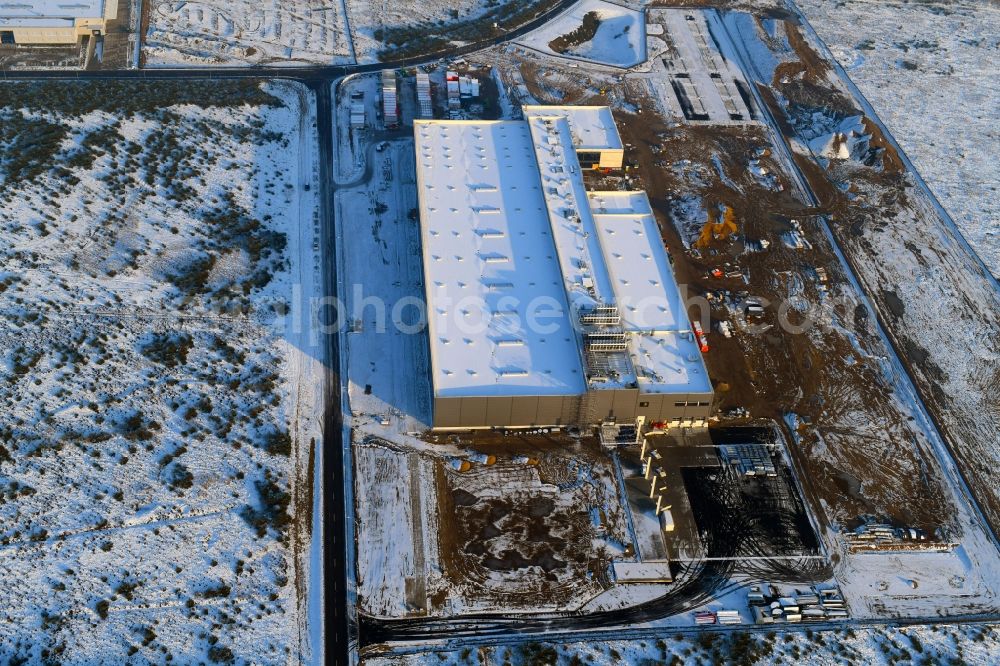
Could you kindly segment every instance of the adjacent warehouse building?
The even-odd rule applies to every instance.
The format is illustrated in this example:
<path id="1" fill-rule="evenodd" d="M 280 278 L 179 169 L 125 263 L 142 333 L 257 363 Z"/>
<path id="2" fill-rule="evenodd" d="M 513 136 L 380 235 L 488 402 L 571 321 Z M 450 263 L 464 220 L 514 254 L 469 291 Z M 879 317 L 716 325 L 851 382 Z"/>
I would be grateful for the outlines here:
<path id="1" fill-rule="evenodd" d="M 577 161 L 583 168 L 622 169 L 624 157 L 624 148 L 610 109 L 606 107 L 584 106 L 561 106 L 557 107 L 528 105 L 522 108 L 526 117 L 542 115 L 565 118 L 571 135 L 572 145 L 577 155 Z"/>
<path id="2" fill-rule="evenodd" d="M 643 192 L 586 192 L 579 154 L 596 154 L 595 164 L 621 162 L 621 140 L 607 107 L 525 107 L 525 121 L 415 121 L 417 171 L 434 403 L 432 424 L 437 428 L 521 427 L 632 421 L 638 417 L 680 425 L 702 425 L 711 412 L 713 391 L 648 200 Z"/>
<path id="3" fill-rule="evenodd" d="M 16 44 L 74 44 L 83 36 L 104 32 L 108 21 L 116 18 L 119 0 L 0 0 L 0 43 L 5 45 Z"/>

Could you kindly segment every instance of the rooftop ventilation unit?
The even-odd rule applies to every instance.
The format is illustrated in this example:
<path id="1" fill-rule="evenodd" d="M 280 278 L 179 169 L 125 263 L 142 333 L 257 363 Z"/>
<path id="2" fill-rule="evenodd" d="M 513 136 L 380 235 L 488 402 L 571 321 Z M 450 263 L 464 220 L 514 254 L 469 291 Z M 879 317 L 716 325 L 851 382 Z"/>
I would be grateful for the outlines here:
<path id="1" fill-rule="evenodd" d="M 589 333 L 585 334 L 585 343 L 589 351 L 609 353 L 612 352 L 623 352 L 627 350 L 627 335 L 622 331 L 617 332 L 611 332 Z"/>
<path id="2" fill-rule="evenodd" d="M 599 326 L 616 326 L 621 324 L 621 317 L 620 313 L 616 307 L 611 305 L 600 305 L 591 310 L 585 311 L 580 314 L 580 322 L 586 325 Z"/>
<path id="3" fill-rule="evenodd" d="M 530 373 L 524 370 L 516 369 L 508 369 L 506 370 L 501 370 L 497 372 L 498 377 L 503 378 L 509 378 L 528 377 Z"/>

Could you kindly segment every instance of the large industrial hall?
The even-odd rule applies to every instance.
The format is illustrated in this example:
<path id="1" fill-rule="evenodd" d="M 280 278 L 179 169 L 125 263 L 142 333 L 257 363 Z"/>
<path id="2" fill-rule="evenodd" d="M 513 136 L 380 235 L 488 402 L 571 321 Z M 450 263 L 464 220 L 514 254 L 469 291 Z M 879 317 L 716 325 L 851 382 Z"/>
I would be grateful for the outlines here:
<path id="1" fill-rule="evenodd" d="M 649 201 L 643 191 L 586 191 L 581 161 L 590 169 L 622 168 L 623 145 L 608 107 L 528 107 L 522 121 L 424 120 L 415 122 L 417 173 L 433 391 L 433 425 L 437 429 L 552 426 L 606 422 L 628 423 L 640 418 L 682 426 L 701 426 L 711 413 L 713 389 Z"/>
<path id="2" fill-rule="evenodd" d="M 115 18 L 118 11 L 118 0 L 75 0 L 71 3 L 57 0 L 20 0 L 16 2 L 0 2 L 0 43 L 5 45 L 20 44 L 72 44 L 78 41 L 81 37 L 105 31 L 107 22 Z"/>

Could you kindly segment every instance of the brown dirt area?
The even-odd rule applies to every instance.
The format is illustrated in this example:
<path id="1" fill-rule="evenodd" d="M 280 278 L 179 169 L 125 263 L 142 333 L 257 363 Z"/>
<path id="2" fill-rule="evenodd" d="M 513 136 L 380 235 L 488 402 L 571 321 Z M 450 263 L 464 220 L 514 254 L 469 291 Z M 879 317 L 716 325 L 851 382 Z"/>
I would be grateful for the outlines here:
<path id="1" fill-rule="evenodd" d="M 746 406 L 754 416 L 781 420 L 789 413 L 797 414 L 802 424 L 796 433 L 800 440 L 791 452 L 808 498 L 823 524 L 853 527 L 867 514 L 934 531 L 943 516 L 950 515 L 935 461 L 921 432 L 911 424 L 908 413 L 892 399 L 892 390 L 879 367 L 878 358 L 885 353 L 862 309 L 840 306 L 831 327 L 814 326 L 804 333 L 789 332 L 776 325 L 759 335 L 739 331 L 730 339 L 716 332 L 709 333 L 711 350 L 705 358 L 723 411 L 736 406 Z M 776 324 L 776 305 L 794 295 L 815 303 L 821 299 L 813 268 L 826 269 L 831 294 L 850 288 L 826 239 L 806 208 L 790 194 L 789 180 L 782 174 L 782 193 L 762 187 L 747 170 L 747 162 L 770 143 L 760 127 L 683 126 L 671 129 L 654 117 L 652 104 L 639 119 L 618 118 L 624 141 L 634 146 L 629 155 L 638 162 L 641 181 L 634 185 L 646 189 L 659 219 L 679 283 L 688 285 L 689 295 L 748 292 L 776 304 L 768 309 L 763 324 Z M 706 206 L 721 202 L 735 209 L 740 241 L 717 241 L 696 259 L 687 253 L 672 219 L 672 201 L 683 194 L 697 196 Z M 791 229 L 789 219 L 799 219 L 812 249 L 796 250 L 784 246 L 781 235 Z M 730 269 L 749 270 L 750 287 L 741 278 L 711 278 L 710 270 L 728 263 Z M 712 318 L 737 323 L 737 318 L 713 297 Z M 743 254 L 745 239 L 770 240 L 769 250 Z M 781 167 L 766 155 L 759 161 L 773 173 L 781 173 Z M 721 164 L 725 179 L 720 176 L 712 156 Z M 791 323 L 801 323 L 799 315 L 789 314 Z"/>
<path id="2" fill-rule="evenodd" d="M 842 269 L 820 219 L 844 194 L 823 177 L 818 163 L 798 155 L 796 160 L 820 194 L 821 206 L 815 210 L 796 200 L 789 177 L 770 155 L 758 155 L 758 149 L 774 150 L 766 131 L 758 126 L 670 126 L 659 118 L 658 107 L 634 81 L 607 81 L 608 96 L 595 96 L 593 83 L 553 75 L 532 87 L 539 66 L 512 58 L 511 66 L 520 66 L 530 92 L 544 102 L 607 103 L 609 99 L 626 99 L 641 106 L 641 117 L 615 111 L 629 161 L 639 168 L 630 187 L 648 191 L 680 284 L 687 286 L 689 296 L 714 296 L 710 308 L 713 321 L 726 320 L 734 326 L 735 336 L 727 339 L 714 329 L 709 334 L 711 349 L 706 360 L 722 412 L 741 405 L 753 415 L 797 424 L 791 453 L 808 502 L 822 524 L 851 529 L 869 515 L 933 532 L 953 514 L 930 443 L 906 406 L 898 398 L 881 362 L 888 352 Z M 849 97 L 826 84 L 830 68 L 809 45 L 796 23 L 788 22 L 789 43 L 812 67 L 791 68 L 781 90 L 793 104 L 837 114 L 858 113 Z M 696 258 L 687 252 L 672 218 L 678 198 L 692 196 L 705 208 L 723 203 L 736 211 L 739 240 L 716 241 Z M 822 310 L 828 325 L 814 325 L 802 334 L 785 330 L 777 323 L 778 305 L 793 295 L 814 304 L 835 301 Z M 771 302 L 761 323 L 772 327 L 756 335 L 742 329 L 733 301 L 746 292 Z M 878 131 L 872 131 L 871 146 L 881 158 L 880 178 L 901 178 L 899 157 Z M 784 191 L 766 188 L 747 169 L 751 158 L 779 178 Z M 791 249 L 781 239 L 792 228 L 790 219 L 798 219 L 809 248 Z M 788 136 L 795 130 L 769 88 L 761 89 Z M 741 278 L 710 277 L 714 268 L 750 273 L 749 287 Z M 746 253 L 746 240 L 771 242 L 767 251 Z M 721 6 L 717 3 L 671 2 L 671 6 Z M 792 307 L 786 317 L 793 325 L 803 321 Z M 825 269 L 829 282 L 821 286 L 815 268 Z M 865 120 L 867 131 L 878 128 Z"/>
<path id="3" fill-rule="evenodd" d="M 1000 380 L 1000 366 L 988 359 L 970 372 L 960 365 L 949 367 L 947 345 L 962 344 L 953 339 L 929 350 L 920 340 L 927 337 L 927 328 L 950 318 L 961 328 L 975 329 L 978 344 L 1000 344 L 996 310 L 990 306 L 997 298 L 981 275 L 982 270 L 960 247 L 923 192 L 917 190 L 900 156 L 876 123 L 865 115 L 863 125 L 878 159 L 864 163 L 835 160 L 826 169 L 809 157 L 795 153 L 796 162 L 832 220 L 831 231 L 878 312 L 885 331 L 890 336 L 936 424 L 996 533 L 1000 527 L 1000 472 L 996 465 L 997 429 L 995 396 Z M 789 40 L 800 58 L 798 75 L 783 83 L 777 74 L 772 86 L 789 104 L 778 104 L 776 93 L 763 85 L 759 89 L 786 136 L 796 136 L 798 117 L 818 111 L 844 116 L 864 114 L 857 104 L 827 78 L 831 68 L 803 37 L 798 27 L 788 24 Z M 933 277 L 924 281 L 916 301 L 902 299 L 896 290 L 914 279 L 913 270 L 925 271 Z M 889 251 L 902 251 L 913 256 L 913 269 L 908 269 L 883 254 Z M 964 373 L 965 382 L 950 381 L 949 373 Z M 965 352 L 970 359 L 978 354 L 973 345 Z M 955 337 L 930 333 L 934 338 Z M 954 394 L 959 383 L 963 395 Z M 937 303 L 929 310 L 924 304 Z"/>
<path id="4" fill-rule="evenodd" d="M 466 471 L 458 471 L 442 460 L 435 467 L 439 522 L 438 544 L 447 587 L 430 593 L 432 606 L 441 607 L 449 596 L 460 595 L 468 605 L 501 605 L 532 609 L 571 606 L 581 603 L 603 589 L 612 552 L 601 544 L 602 537 L 617 543 L 624 541 L 624 513 L 618 501 L 610 461 L 593 439 L 573 440 L 561 434 L 499 437 L 494 432 L 463 435 L 463 443 L 481 454 L 497 457 L 492 464 L 475 463 Z M 596 510 L 601 517 L 600 526 L 595 526 L 591 513 Z"/>
<path id="5" fill-rule="evenodd" d="M 38 68 L 56 67 L 67 68 L 82 68 L 86 50 L 81 42 L 73 45 L 43 46 L 0 46 L 0 69 L 17 67 Z"/>

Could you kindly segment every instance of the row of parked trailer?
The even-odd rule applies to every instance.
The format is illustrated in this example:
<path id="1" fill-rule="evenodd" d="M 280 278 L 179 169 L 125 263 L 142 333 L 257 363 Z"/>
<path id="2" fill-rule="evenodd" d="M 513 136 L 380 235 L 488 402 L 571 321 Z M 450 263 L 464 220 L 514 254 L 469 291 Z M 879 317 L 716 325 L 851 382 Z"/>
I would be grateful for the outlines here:
<path id="1" fill-rule="evenodd" d="M 480 95 L 480 82 L 476 78 L 459 74 L 451 70 L 447 70 L 445 77 L 449 117 L 454 119 L 462 117 L 462 101 L 468 99 L 477 99 Z M 381 96 L 384 127 L 388 129 L 398 128 L 400 124 L 400 112 L 398 78 L 395 70 L 386 69 L 381 72 Z M 433 103 L 430 76 L 426 71 L 416 69 L 416 94 L 418 106 L 417 113 L 419 118 L 429 119 L 434 117 Z M 352 127 L 360 128 L 364 126 L 364 109 L 362 100 L 352 100 Z"/>
<path id="2" fill-rule="evenodd" d="M 731 625 L 742 624 L 742 618 L 737 610 L 730 610 L 725 609 L 717 611 L 700 611 L 695 613 L 695 625 L 712 625 L 716 624 L 725 625 Z"/>
<path id="3" fill-rule="evenodd" d="M 842 621 L 847 619 L 849 614 L 843 597 L 838 587 L 812 587 L 806 592 L 799 591 L 787 592 L 766 584 L 751 587 L 747 597 L 748 605 L 754 620 L 758 624 L 792 623 Z M 738 610 L 723 609 L 715 611 L 703 610 L 694 613 L 695 625 L 734 625 L 743 623 L 743 619 Z"/>
<path id="4" fill-rule="evenodd" d="M 748 603 L 754 616 L 755 622 L 759 624 L 815 622 L 826 621 L 842 621 L 847 619 L 849 614 L 843 597 L 838 587 L 820 588 L 814 587 L 805 593 L 796 590 L 792 593 L 786 593 L 768 584 L 752 587 L 748 595 Z"/>

